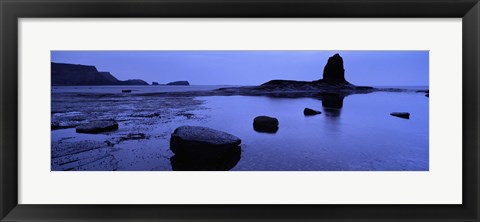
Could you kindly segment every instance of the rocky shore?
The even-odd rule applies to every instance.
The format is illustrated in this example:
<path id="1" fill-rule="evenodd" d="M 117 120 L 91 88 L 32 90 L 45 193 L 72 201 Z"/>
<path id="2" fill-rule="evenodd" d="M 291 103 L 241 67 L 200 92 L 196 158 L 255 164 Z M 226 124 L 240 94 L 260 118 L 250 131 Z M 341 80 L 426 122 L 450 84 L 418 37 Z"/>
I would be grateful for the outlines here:
<path id="1" fill-rule="evenodd" d="M 64 94 L 52 95 L 52 111 L 51 130 L 74 129 L 77 134 L 95 135 L 88 139 L 80 139 L 85 137 L 68 137 L 57 136 L 52 139 L 52 170 L 134 170 L 136 165 L 139 169 L 144 169 L 144 164 L 157 161 L 169 164 L 161 167 L 176 170 L 231 170 L 240 160 L 242 139 L 228 133 L 210 128 L 188 125 L 192 119 L 199 120 L 203 118 L 194 112 L 205 108 L 201 96 L 261 96 L 287 98 L 299 98 L 306 97 L 320 100 L 326 115 L 332 116 L 339 115 L 345 97 L 354 94 L 363 94 L 375 92 L 407 92 L 412 90 L 389 88 L 376 88 L 368 86 L 356 86 L 346 80 L 342 57 L 338 53 L 329 58 L 324 70 L 322 79 L 312 81 L 272 80 L 258 86 L 229 87 L 206 91 L 170 92 L 135 94 L 128 93 L 104 94 Z M 253 130 L 260 133 L 274 134 L 280 129 L 282 120 L 272 116 L 264 116 L 260 113 L 252 120 Z M 141 145 L 153 150 L 148 158 L 131 158 L 138 151 L 136 142 L 142 141 Z M 306 116 L 322 115 L 321 111 L 306 107 L 298 112 Z M 403 118 L 407 122 L 411 113 L 392 110 L 391 116 Z M 98 72 L 93 67 L 75 67 L 88 70 L 94 74 L 115 81 L 106 74 Z M 187 80 L 168 85 L 188 85 Z M 429 96 L 429 90 L 419 92 Z M 159 144 L 163 144 L 162 150 L 158 151 Z M 162 130 L 157 129 L 161 124 Z"/>

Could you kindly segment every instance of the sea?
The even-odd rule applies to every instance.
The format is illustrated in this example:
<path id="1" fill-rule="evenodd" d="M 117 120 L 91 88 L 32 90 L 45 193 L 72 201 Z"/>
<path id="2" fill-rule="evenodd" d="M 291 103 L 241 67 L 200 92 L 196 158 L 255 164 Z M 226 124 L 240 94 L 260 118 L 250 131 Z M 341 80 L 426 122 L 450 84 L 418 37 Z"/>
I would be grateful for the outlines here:
<path id="1" fill-rule="evenodd" d="M 263 96 L 179 96 L 168 92 L 180 92 L 212 90 L 228 86 L 52 86 L 51 94 L 52 142 L 52 170 L 101 171 L 166 171 L 177 170 L 170 147 L 170 136 L 177 127 L 185 125 L 201 126 L 223 131 L 239 137 L 242 141 L 240 153 L 227 165 L 217 170 L 246 171 L 429 171 L 429 98 L 423 93 L 415 90 L 428 90 L 428 86 L 395 86 L 395 88 L 412 89 L 407 92 L 376 92 L 365 94 L 354 94 L 343 97 L 336 97 L 327 102 L 316 98 L 278 98 Z M 119 122 L 119 130 L 96 134 L 81 134 L 75 132 L 75 126 L 96 119 L 113 119 Z M 258 132 L 253 127 L 253 118 L 264 115 L 277 118 L 279 122 L 278 132 Z M 303 109 L 308 107 L 322 112 L 318 115 L 304 116 Z M 389 115 L 393 112 L 410 112 L 410 118 L 406 119 Z M 123 94 L 122 90 L 132 90 Z M 160 95 L 154 93 L 165 93 Z"/>

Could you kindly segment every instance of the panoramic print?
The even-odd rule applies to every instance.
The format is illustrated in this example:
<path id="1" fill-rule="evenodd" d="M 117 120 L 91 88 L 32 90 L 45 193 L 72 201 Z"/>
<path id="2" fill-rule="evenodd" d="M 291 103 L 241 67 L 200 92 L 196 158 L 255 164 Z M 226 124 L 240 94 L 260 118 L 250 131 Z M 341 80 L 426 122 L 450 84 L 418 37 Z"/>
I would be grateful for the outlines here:
<path id="1" fill-rule="evenodd" d="M 215 50 L 175 51 L 51 51 L 51 171 L 429 171 L 429 51 L 384 51 L 260 50 Z"/>

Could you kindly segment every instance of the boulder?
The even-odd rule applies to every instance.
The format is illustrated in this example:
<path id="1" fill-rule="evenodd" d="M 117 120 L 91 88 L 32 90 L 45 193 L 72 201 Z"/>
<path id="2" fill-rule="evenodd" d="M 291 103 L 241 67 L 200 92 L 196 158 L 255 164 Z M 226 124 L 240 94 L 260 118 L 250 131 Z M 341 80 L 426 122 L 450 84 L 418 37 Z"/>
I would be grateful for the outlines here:
<path id="1" fill-rule="evenodd" d="M 122 90 L 122 93 L 131 93 L 133 91 L 131 90 Z"/>
<path id="2" fill-rule="evenodd" d="M 406 112 L 394 112 L 390 113 L 390 115 L 402 118 L 409 119 L 410 115 L 410 113 Z"/>
<path id="3" fill-rule="evenodd" d="M 159 85 L 159 83 L 157 82 L 152 82 L 152 85 Z"/>
<path id="4" fill-rule="evenodd" d="M 344 76 L 345 72 L 343 64 L 343 60 L 341 56 L 337 53 L 328 59 L 328 61 L 324 68 L 323 75 L 323 81 L 328 84 L 334 85 L 341 84 L 350 84 L 346 81 Z"/>
<path id="5" fill-rule="evenodd" d="M 235 136 L 225 132 L 205 127 L 195 126 L 180 126 L 172 133 L 170 141 L 170 148 L 172 152 L 184 159 L 192 160 L 190 162 L 196 162 L 221 158 L 237 149 L 242 140 Z"/>
<path id="6" fill-rule="evenodd" d="M 278 119 L 272 117 L 266 116 L 258 116 L 254 118 L 254 120 L 253 125 L 255 130 L 259 132 L 275 133 L 278 129 L 279 122 Z"/>
<path id="7" fill-rule="evenodd" d="M 319 111 L 308 108 L 305 108 L 304 111 L 304 115 L 306 116 L 308 116 L 320 114 L 322 113 Z"/>
<path id="8" fill-rule="evenodd" d="M 116 121 L 112 120 L 97 120 L 99 121 L 94 121 L 84 124 L 80 125 L 76 127 L 76 132 L 79 133 L 92 133 L 90 134 L 105 132 L 115 130 L 119 129 L 118 128 L 118 124 Z"/>

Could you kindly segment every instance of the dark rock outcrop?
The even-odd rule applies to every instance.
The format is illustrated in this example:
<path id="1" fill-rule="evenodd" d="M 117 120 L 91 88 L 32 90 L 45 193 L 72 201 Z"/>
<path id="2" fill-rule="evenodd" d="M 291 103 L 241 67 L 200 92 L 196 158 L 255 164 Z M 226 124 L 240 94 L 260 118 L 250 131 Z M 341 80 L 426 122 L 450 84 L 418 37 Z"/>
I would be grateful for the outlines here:
<path id="1" fill-rule="evenodd" d="M 190 85 L 188 81 L 173 81 L 175 82 L 170 82 L 165 85 Z"/>
<path id="2" fill-rule="evenodd" d="M 314 115 L 321 114 L 321 112 L 313 109 L 307 108 L 305 108 L 304 111 L 304 115 L 306 116 L 310 116 Z"/>
<path id="3" fill-rule="evenodd" d="M 410 113 L 406 112 L 394 112 L 390 113 L 390 115 L 406 119 L 409 119 L 410 115 Z"/>
<path id="4" fill-rule="evenodd" d="M 98 121 L 94 121 L 84 124 L 80 125 L 76 127 L 76 132 L 79 133 L 89 133 L 91 134 L 105 132 L 115 130 L 119 129 L 118 128 L 118 124 L 116 121 L 112 120 L 96 120 Z"/>
<path id="5" fill-rule="evenodd" d="M 367 93 L 375 91 L 374 87 L 362 86 L 356 86 L 348 82 L 345 78 L 345 72 L 342 58 L 338 53 L 329 58 L 327 63 L 324 68 L 323 75 L 323 79 L 312 81 L 279 80 L 272 80 L 257 87 L 245 88 L 244 86 L 243 90 L 281 91 L 285 95 L 287 92 L 301 94 L 305 94 L 309 92 L 328 93 L 336 93 L 346 95 L 356 93 Z M 225 91 L 230 89 L 222 89 Z"/>
<path id="6" fill-rule="evenodd" d="M 125 93 L 131 93 L 133 91 L 131 90 L 123 90 L 120 92 Z"/>
<path id="7" fill-rule="evenodd" d="M 159 83 L 157 82 L 152 82 L 152 85 L 159 85 Z"/>
<path id="8" fill-rule="evenodd" d="M 143 80 L 139 79 L 128 79 L 130 80 L 121 81 L 117 84 L 120 85 L 148 85 L 148 83 Z"/>
<path id="9" fill-rule="evenodd" d="M 323 75 L 323 80 L 325 83 L 334 85 L 341 84 L 349 84 L 345 79 L 344 74 L 345 76 L 345 72 L 343 64 L 343 60 L 341 56 L 337 53 L 328 59 L 328 61 L 324 68 Z"/>
<path id="10" fill-rule="evenodd" d="M 278 131 L 278 127 L 279 123 L 278 119 L 272 117 L 266 116 L 258 116 L 254 118 L 253 124 L 254 130 L 259 132 L 274 133 Z"/>
<path id="11" fill-rule="evenodd" d="M 180 126 L 172 133 L 170 141 L 170 147 L 171 151 L 183 159 L 189 160 L 192 162 L 198 162 L 221 159 L 226 155 L 234 151 L 241 144 L 241 139 L 235 136 L 222 131 L 217 130 L 205 127 L 195 126 Z"/>
<path id="12" fill-rule="evenodd" d="M 95 66 L 79 65 L 74 64 L 56 63 L 51 62 L 51 85 L 63 85 L 67 86 L 90 85 L 149 85 L 145 81 L 137 79 L 122 81 L 114 77 L 111 73 L 107 72 L 99 72 Z"/>

